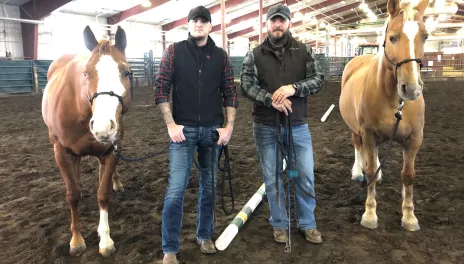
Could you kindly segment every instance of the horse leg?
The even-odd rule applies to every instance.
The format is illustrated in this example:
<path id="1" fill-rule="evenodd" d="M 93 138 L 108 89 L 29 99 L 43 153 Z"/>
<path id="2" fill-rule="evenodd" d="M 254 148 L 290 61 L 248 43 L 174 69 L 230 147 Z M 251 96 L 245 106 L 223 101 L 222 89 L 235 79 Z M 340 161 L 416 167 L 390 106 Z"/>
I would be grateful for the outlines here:
<path id="1" fill-rule="evenodd" d="M 78 213 L 78 205 L 82 194 L 81 191 L 80 171 L 77 171 L 80 167 L 79 163 L 81 158 L 76 157 L 61 145 L 57 143 L 54 145 L 55 159 L 60 169 L 60 171 L 66 185 L 66 198 L 71 208 L 71 227 L 72 237 L 70 243 L 70 248 L 69 252 L 71 256 L 79 255 L 86 250 L 86 245 L 81 233 L 81 225 Z"/>
<path id="2" fill-rule="evenodd" d="M 415 177 L 415 171 L 414 166 L 415 158 L 421 144 L 422 140 L 422 134 L 421 136 L 411 137 L 403 146 L 403 168 L 401 174 L 403 183 L 402 194 L 403 199 L 402 206 L 402 225 L 406 230 L 411 231 L 416 231 L 420 229 L 418 221 L 414 214 L 413 193 L 413 180 Z"/>
<path id="3" fill-rule="evenodd" d="M 373 229 L 377 228 L 378 224 L 378 218 L 376 214 L 376 210 L 375 189 L 376 181 L 372 182 L 374 179 L 375 172 L 377 168 L 376 155 L 377 150 L 376 149 L 375 140 L 373 135 L 367 135 L 362 138 L 363 140 L 363 146 L 362 146 L 364 157 L 366 161 L 366 166 L 365 170 L 367 177 L 368 184 L 371 183 L 368 188 L 367 197 L 365 204 L 365 211 L 362 217 L 361 225 Z"/>
<path id="4" fill-rule="evenodd" d="M 363 162 L 361 154 L 362 140 L 361 136 L 357 135 L 356 133 L 352 132 L 352 142 L 354 146 L 355 150 L 355 161 L 352 168 L 352 175 L 351 179 L 356 181 L 361 182 L 364 180 L 363 167 Z"/>
<path id="5" fill-rule="evenodd" d="M 363 161 L 361 150 L 362 152 L 362 140 L 361 136 L 357 135 L 356 133 L 352 132 L 352 142 L 355 148 L 355 161 L 353 165 L 352 172 L 352 178 L 350 179 L 360 182 L 364 181 L 364 178 L 363 169 L 365 166 L 364 159 Z M 376 182 L 380 184 L 381 182 L 382 176 L 382 172 L 380 169 Z M 377 169 L 380 165 L 380 162 L 378 156 L 378 152 L 376 152 L 377 158 Z"/>
<path id="6" fill-rule="evenodd" d="M 100 181 L 99 188 L 97 192 L 98 201 L 100 209 L 100 220 L 98 228 L 98 233 L 100 238 L 99 249 L 100 254 L 105 257 L 109 257 L 115 250 L 114 243 L 110 236 L 110 230 L 108 220 L 109 196 L 111 192 L 112 182 L 112 177 L 115 171 L 116 166 L 118 162 L 117 158 L 113 155 L 107 155 L 109 156 L 99 158 L 100 165 L 100 169 L 104 171 L 99 171 L 100 177 Z"/>
<path id="7" fill-rule="evenodd" d="M 124 188 L 120 180 L 120 175 L 115 169 L 115 173 L 114 171 L 112 182 L 113 182 L 113 190 L 116 191 L 124 191 Z"/>

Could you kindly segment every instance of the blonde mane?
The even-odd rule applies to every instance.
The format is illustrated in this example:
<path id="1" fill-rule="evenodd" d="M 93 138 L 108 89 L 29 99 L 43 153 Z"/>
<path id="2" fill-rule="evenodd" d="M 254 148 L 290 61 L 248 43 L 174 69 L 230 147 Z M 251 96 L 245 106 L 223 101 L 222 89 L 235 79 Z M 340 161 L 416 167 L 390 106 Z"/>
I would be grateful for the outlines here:
<path id="1" fill-rule="evenodd" d="M 409 21 L 414 21 L 415 15 L 419 13 L 418 12 L 415 8 L 419 3 L 421 1 L 417 0 L 402 0 L 400 3 L 400 8 L 402 12 L 403 16 L 403 20 L 404 22 Z"/>

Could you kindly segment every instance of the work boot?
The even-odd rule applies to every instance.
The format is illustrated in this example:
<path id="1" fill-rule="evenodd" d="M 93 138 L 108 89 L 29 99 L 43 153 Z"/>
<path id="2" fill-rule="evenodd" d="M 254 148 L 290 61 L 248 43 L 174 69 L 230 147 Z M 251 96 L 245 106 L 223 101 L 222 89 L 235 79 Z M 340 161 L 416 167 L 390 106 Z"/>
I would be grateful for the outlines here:
<path id="1" fill-rule="evenodd" d="M 166 264 L 178 264 L 179 262 L 177 261 L 176 254 L 165 254 L 163 258 L 163 262 L 161 263 Z"/>
<path id="2" fill-rule="evenodd" d="M 212 254 L 216 253 L 216 249 L 214 244 L 211 239 L 203 240 L 201 240 L 197 239 L 197 243 L 200 245 L 200 249 L 202 253 L 208 254 Z"/>
<path id="3" fill-rule="evenodd" d="M 308 241 L 315 244 L 319 244 L 322 243 L 321 233 L 314 228 L 313 229 L 305 230 L 303 230 L 305 238 Z"/>
<path id="4" fill-rule="evenodd" d="M 273 235 L 274 239 L 277 243 L 286 243 L 288 239 L 288 236 L 286 230 L 282 229 L 274 229 Z"/>

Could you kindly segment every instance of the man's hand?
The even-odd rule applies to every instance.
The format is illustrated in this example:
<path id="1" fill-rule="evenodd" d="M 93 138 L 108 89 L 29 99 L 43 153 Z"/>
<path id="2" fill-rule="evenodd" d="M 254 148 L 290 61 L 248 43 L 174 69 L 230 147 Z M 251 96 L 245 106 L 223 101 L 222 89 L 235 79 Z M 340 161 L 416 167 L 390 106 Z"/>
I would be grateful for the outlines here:
<path id="1" fill-rule="evenodd" d="M 292 104 L 290 100 L 289 99 L 285 99 L 282 104 L 274 103 L 273 101 L 272 105 L 274 108 L 281 112 L 284 112 L 288 117 L 288 112 L 292 113 L 292 109 L 291 106 Z"/>
<path id="2" fill-rule="evenodd" d="M 183 133 L 183 130 L 184 126 L 175 124 L 176 123 L 172 123 L 167 126 L 168 130 L 168 133 L 171 139 L 174 143 L 179 143 L 185 141 L 185 137 Z"/>
<path id="3" fill-rule="evenodd" d="M 286 85 L 281 87 L 273 93 L 272 99 L 273 103 L 281 104 L 289 97 L 294 95 L 296 90 L 295 89 L 293 86 L 294 85 Z"/>
<path id="4" fill-rule="evenodd" d="M 227 145 L 230 140 L 232 134 L 233 128 L 231 125 L 226 125 L 226 127 L 224 128 L 218 128 L 217 130 L 219 134 L 219 139 L 217 143 L 219 145 Z"/>

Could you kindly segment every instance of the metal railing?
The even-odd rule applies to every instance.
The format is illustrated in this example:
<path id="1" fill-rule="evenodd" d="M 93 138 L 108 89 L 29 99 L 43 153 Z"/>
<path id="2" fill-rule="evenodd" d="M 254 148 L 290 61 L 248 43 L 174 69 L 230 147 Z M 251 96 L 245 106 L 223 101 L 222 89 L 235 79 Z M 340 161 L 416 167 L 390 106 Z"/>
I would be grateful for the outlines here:
<path id="1" fill-rule="evenodd" d="M 50 60 L 5 60 L 0 62 L 0 93 L 12 93 L 39 92 L 44 89 L 47 83 L 47 75 L 48 69 L 52 61 Z M 443 80 L 454 79 L 464 79 L 464 54 L 427 54 L 423 59 L 422 78 L 427 79 Z M 133 72 L 134 87 L 143 86 L 153 86 L 156 74 L 159 70 L 161 59 L 160 57 L 154 57 L 152 51 L 145 53 L 143 58 L 128 58 L 130 67 Z M 325 54 L 315 54 L 315 58 L 324 72 L 326 80 L 330 82 L 340 82 L 344 68 L 353 57 L 326 57 Z M 239 82 L 244 57 L 240 56 L 234 56 L 229 58 L 234 71 L 234 79 Z"/>

